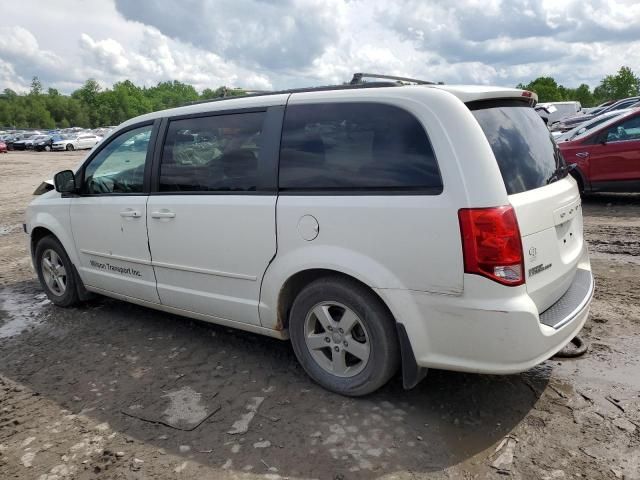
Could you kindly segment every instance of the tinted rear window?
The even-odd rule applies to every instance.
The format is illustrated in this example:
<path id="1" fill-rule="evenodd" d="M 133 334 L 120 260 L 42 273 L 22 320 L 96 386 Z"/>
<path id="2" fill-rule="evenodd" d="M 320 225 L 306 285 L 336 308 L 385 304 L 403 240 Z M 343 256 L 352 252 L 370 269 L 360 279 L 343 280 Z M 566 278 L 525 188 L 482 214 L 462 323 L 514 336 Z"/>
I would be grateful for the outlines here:
<path id="1" fill-rule="evenodd" d="M 318 190 L 335 191 L 419 191 L 429 194 L 439 194 L 442 190 L 442 182 L 434 154 L 424 128 L 412 114 L 395 106 L 372 103 L 327 103 L 319 104 L 294 105 L 287 107 L 283 129 L 280 158 L 279 185 L 282 190 L 314 191 Z"/>
<path id="2" fill-rule="evenodd" d="M 518 103 L 494 103 L 475 105 L 470 105 L 472 112 L 485 134 L 496 158 L 508 194 L 515 194 L 542 187 L 553 181 L 553 175 L 557 168 L 563 164 L 559 151 L 549 131 L 542 120 L 532 108 Z"/>
<path id="3" fill-rule="evenodd" d="M 260 137 L 265 116 L 262 112 L 250 113 L 228 114 L 170 121 L 160 166 L 160 180 L 159 189 L 163 192 L 231 192 L 256 191 L 258 187 L 258 165 L 260 149 Z"/>

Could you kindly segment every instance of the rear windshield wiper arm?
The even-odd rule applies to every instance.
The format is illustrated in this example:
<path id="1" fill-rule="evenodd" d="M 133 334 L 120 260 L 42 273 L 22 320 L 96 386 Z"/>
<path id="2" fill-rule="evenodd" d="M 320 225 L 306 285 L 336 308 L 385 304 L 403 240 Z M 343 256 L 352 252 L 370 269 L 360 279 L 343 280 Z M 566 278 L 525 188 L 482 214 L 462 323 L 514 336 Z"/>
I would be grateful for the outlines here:
<path id="1" fill-rule="evenodd" d="M 566 165 L 562 165 L 556 168 L 549 178 L 547 180 L 547 184 L 552 183 L 560 179 L 565 177 L 568 173 L 577 167 L 576 163 Z"/>

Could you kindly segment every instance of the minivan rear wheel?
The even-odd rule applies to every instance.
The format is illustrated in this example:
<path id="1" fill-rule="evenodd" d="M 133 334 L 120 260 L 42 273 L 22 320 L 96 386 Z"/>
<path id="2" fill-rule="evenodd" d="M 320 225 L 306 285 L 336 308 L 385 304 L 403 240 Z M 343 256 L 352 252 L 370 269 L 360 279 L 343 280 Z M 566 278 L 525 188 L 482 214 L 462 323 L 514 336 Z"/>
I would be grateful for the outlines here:
<path id="1" fill-rule="evenodd" d="M 379 299 L 366 287 L 354 281 L 337 277 L 329 277 L 314 281 L 302 290 L 295 299 L 290 313 L 289 328 L 293 348 L 300 363 L 309 376 L 323 387 L 337 393 L 350 396 L 366 395 L 378 389 L 392 377 L 399 367 L 400 359 L 398 343 L 394 320 Z"/>

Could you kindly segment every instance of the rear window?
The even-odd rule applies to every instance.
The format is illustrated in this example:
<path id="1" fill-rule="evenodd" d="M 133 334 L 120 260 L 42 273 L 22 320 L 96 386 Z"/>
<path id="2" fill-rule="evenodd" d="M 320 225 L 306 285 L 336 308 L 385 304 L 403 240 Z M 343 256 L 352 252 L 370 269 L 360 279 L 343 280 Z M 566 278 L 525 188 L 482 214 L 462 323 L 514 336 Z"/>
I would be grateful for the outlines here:
<path id="1" fill-rule="evenodd" d="M 427 194 L 439 194 L 442 190 L 442 182 L 434 153 L 424 128 L 414 116 L 405 110 L 389 105 L 373 103 L 325 103 L 317 104 L 294 105 L 287 107 L 283 128 L 280 157 L 279 186 L 283 191 L 335 191 L 339 192 L 378 191 L 409 191 Z"/>
<path id="2" fill-rule="evenodd" d="M 258 167 L 260 148 L 260 137 L 265 116 L 263 112 L 227 114 L 170 121 L 160 164 L 160 178 L 159 189 L 163 192 L 227 192 L 257 191 L 258 182 Z"/>
<path id="3" fill-rule="evenodd" d="M 557 147 L 549 131 L 542 120 L 532 108 L 519 102 L 491 103 L 469 104 L 470 109 L 483 130 L 495 156 L 508 194 L 516 194 L 545 186 L 558 178 L 554 173 L 564 163 Z"/>

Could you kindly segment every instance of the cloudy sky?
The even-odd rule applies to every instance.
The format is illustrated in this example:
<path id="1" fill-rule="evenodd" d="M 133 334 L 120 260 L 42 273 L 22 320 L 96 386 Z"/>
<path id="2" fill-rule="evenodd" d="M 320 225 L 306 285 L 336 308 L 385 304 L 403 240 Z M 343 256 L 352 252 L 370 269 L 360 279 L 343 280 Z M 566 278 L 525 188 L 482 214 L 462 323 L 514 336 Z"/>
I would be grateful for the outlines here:
<path id="1" fill-rule="evenodd" d="M 34 74 L 46 85 L 68 93 L 93 76 L 104 86 L 128 78 L 138 84 L 153 85 L 159 81 L 175 79 L 195 85 L 198 90 L 222 85 L 266 89 L 344 82 L 356 71 L 372 71 L 454 83 L 482 83 L 514 86 L 542 75 L 551 75 L 567 86 L 596 85 L 604 75 L 615 72 L 622 64 L 640 71 L 640 2 L 634 0 L 370 0 L 95 0 L 25 0 L 4 2 L 0 34 L 0 89 L 26 90 Z"/>

